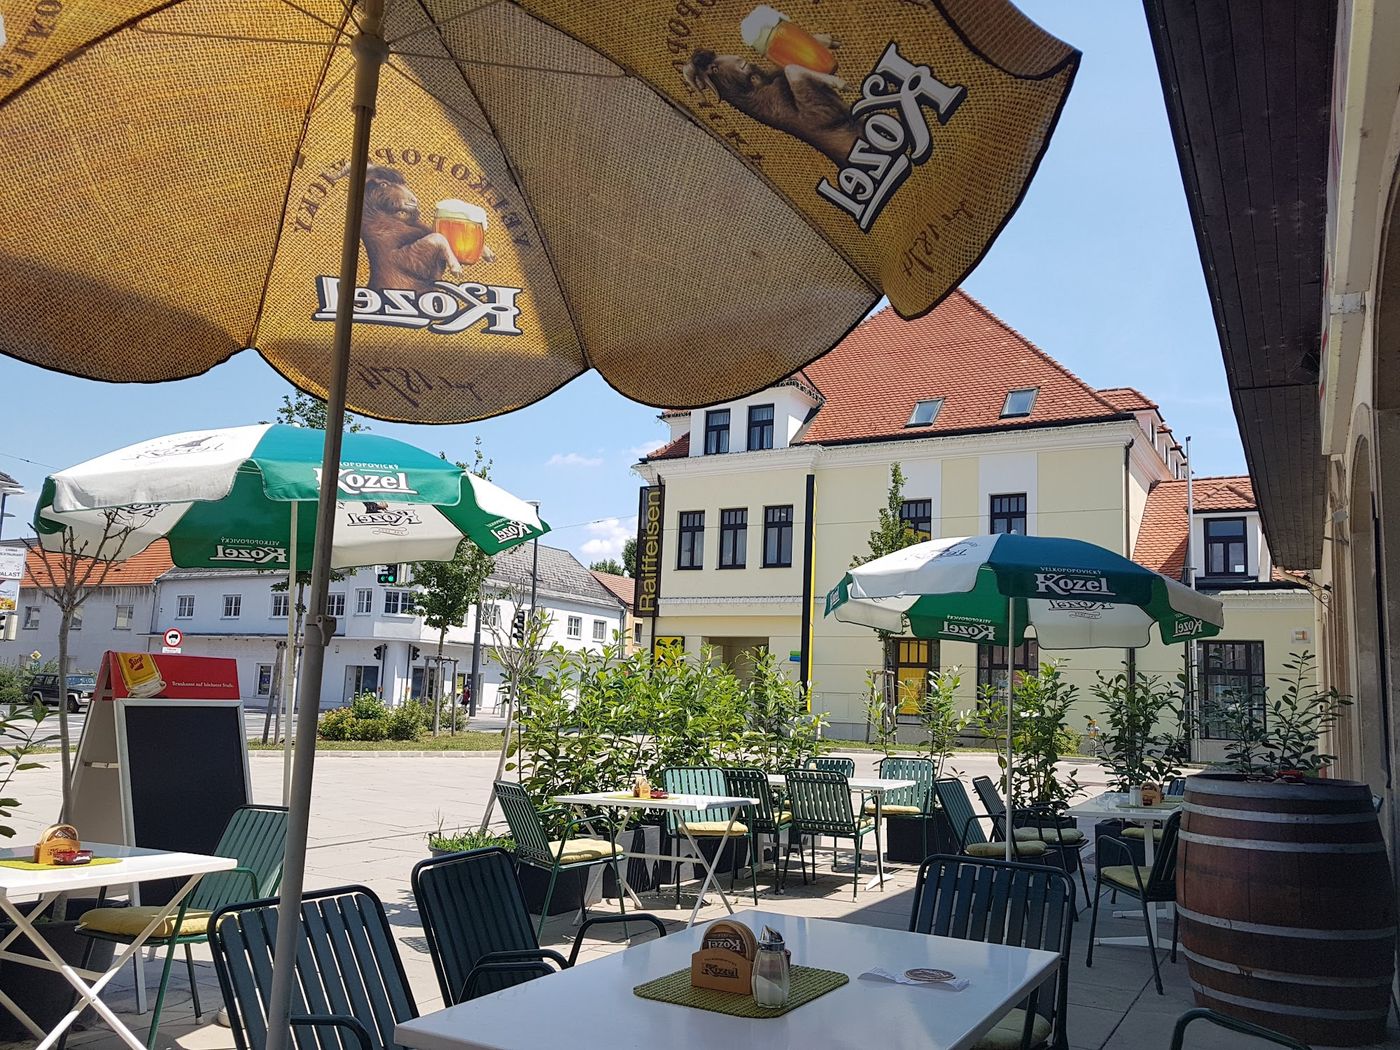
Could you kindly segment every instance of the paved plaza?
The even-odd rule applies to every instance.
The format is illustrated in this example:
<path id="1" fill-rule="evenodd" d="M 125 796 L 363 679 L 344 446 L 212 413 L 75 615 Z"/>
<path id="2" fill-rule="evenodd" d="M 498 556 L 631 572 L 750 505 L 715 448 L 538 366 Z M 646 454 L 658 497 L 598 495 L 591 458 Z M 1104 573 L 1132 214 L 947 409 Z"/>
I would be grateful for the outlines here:
<path id="1" fill-rule="evenodd" d="M 355 883 L 367 884 L 381 896 L 396 931 L 407 973 L 422 1013 L 442 1006 L 436 980 L 409 889 L 409 871 L 427 852 L 424 836 L 438 827 L 472 827 L 480 818 L 495 768 L 494 759 L 443 753 L 411 758 L 386 754 L 326 753 L 318 759 L 306 882 L 308 889 Z M 1146 949 L 1101 948 L 1092 969 L 1083 965 L 1088 913 L 1075 925 L 1070 974 L 1068 1036 L 1073 1050 L 1167 1050 L 1175 1017 L 1192 1006 L 1185 963 L 1162 962 L 1165 996 L 1155 994 Z M 828 852 L 823 852 L 814 884 L 803 886 L 794 869 L 786 894 L 773 896 L 770 871 L 759 872 L 760 907 L 775 911 L 905 929 L 913 888 L 913 868 L 894 864 L 885 891 L 863 889 L 853 904 L 848 863 L 833 875 Z M 214 1021 L 220 994 L 207 950 L 195 948 L 205 1018 L 196 1023 L 183 965 L 174 968 L 159 1044 L 201 1050 L 233 1048 L 232 1033 Z M 58 775 L 52 767 L 24 774 L 16 841 L 25 842 L 57 811 Z M 280 796 L 281 764 L 276 754 L 253 754 L 251 764 L 256 802 L 277 802 Z M 134 984 L 129 967 L 108 990 L 105 998 L 142 1035 L 148 1019 L 135 1016 Z M 684 893 L 679 911 L 670 886 L 661 894 L 642 898 L 673 929 L 681 929 L 695 898 Z M 1197 1024 L 1189 1047 L 1246 1049 L 1261 1044 Z M 108 1050 L 121 1044 L 98 1022 L 70 1036 L 68 1046 L 85 1050 Z M 553 918 L 545 925 L 544 943 L 566 950 L 573 938 L 572 914 Z M 996 770 L 991 754 L 960 755 L 954 763 L 967 778 Z M 1094 766 L 1080 765 L 1078 774 L 1086 795 L 1104 790 L 1102 773 Z M 1100 919 L 1104 934 L 1138 934 L 1141 924 Z M 618 949 L 620 945 L 600 938 L 583 951 L 580 963 Z M 144 969 L 153 995 L 161 965 L 149 951 Z M 859 774 L 873 774 L 875 756 L 855 751 Z M 700 918 L 710 921 L 725 912 L 713 893 Z M 740 906 L 753 906 L 745 880 L 740 883 Z M 878 1018 L 872 1018 L 872 1044 L 878 1045 Z M 1384 1045 L 1400 1047 L 1400 1034 Z"/>

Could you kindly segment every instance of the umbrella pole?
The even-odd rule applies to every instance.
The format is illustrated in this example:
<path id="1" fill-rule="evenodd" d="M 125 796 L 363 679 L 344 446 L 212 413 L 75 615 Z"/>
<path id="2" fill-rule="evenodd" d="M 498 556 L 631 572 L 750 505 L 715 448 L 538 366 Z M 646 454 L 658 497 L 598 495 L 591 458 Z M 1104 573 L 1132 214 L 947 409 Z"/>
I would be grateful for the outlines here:
<path id="1" fill-rule="evenodd" d="M 287 1050 L 291 1043 L 288 1024 L 298 944 L 317 726 L 325 649 L 335 630 L 334 620 L 326 614 L 352 331 L 369 142 L 381 67 L 389 52 L 382 35 L 383 0 L 365 0 L 360 6 L 360 27 L 352 45 L 356 63 L 353 105 L 354 122 L 330 378 L 327 394 L 327 421 L 316 523 L 308 617 L 304 629 L 305 647 L 301 672 L 301 701 L 298 713 L 285 856 L 279 904 L 273 977 L 268 1006 L 266 1050 Z"/>
<path id="2" fill-rule="evenodd" d="M 1007 676 L 1007 738 L 1005 828 L 1005 858 L 1008 862 L 1014 860 L 1014 810 L 1013 751 L 1014 745 L 1013 722 L 1014 665 L 1016 642 L 1014 612 L 1014 598 L 1008 598 Z"/>
<path id="3" fill-rule="evenodd" d="M 290 502 L 290 522 L 288 592 L 288 623 L 286 649 L 284 656 L 283 686 L 281 699 L 283 714 L 283 787 L 282 804 L 287 807 L 290 803 L 293 739 L 289 719 L 294 711 L 296 631 L 297 613 L 295 607 L 297 569 L 298 501 Z"/>

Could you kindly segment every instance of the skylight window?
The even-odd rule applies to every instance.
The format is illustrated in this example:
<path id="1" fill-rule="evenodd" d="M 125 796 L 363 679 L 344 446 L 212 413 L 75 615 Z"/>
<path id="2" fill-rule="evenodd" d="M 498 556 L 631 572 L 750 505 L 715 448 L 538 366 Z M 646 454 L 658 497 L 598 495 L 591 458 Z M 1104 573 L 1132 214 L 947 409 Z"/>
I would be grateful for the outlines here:
<path id="1" fill-rule="evenodd" d="M 1002 418 L 1030 416 L 1039 388 L 1027 388 L 1008 391 L 1001 415 Z"/>
<path id="2" fill-rule="evenodd" d="M 911 427 L 921 427 L 930 426 L 935 422 L 943 403 L 943 398 L 917 401 L 906 426 Z"/>

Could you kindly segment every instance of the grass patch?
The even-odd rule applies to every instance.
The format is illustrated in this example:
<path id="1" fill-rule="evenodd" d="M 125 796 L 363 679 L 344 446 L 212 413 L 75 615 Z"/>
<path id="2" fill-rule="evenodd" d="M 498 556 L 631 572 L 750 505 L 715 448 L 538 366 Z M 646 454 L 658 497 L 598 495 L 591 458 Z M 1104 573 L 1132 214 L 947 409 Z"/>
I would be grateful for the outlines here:
<path id="1" fill-rule="evenodd" d="M 450 736 L 444 734 L 436 738 L 428 736 L 416 741 L 381 740 L 377 741 L 339 741 L 317 740 L 317 751 L 365 751 L 384 752 L 407 751 L 500 751 L 501 733 L 464 730 Z M 249 750 L 281 750 L 280 744 L 264 744 L 259 740 L 248 740 Z"/>

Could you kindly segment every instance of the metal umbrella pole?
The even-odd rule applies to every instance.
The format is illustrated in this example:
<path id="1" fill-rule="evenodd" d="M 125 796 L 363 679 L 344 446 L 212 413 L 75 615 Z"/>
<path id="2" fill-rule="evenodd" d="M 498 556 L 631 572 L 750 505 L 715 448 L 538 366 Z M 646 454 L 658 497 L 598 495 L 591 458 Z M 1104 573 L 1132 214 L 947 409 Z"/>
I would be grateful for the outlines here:
<path id="1" fill-rule="evenodd" d="M 295 709 L 294 699 L 296 684 L 295 668 L 296 654 L 296 634 L 297 612 L 293 606 L 297 580 L 297 554 L 298 502 L 294 500 L 290 502 L 290 522 L 288 590 L 288 620 L 287 639 L 283 662 L 284 666 L 280 699 L 282 716 L 279 720 L 283 733 L 283 793 L 282 804 L 287 807 L 290 803 L 292 768 L 293 734 L 288 720 Z"/>
<path id="2" fill-rule="evenodd" d="M 325 648 L 335 630 L 335 622 L 326 612 L 351 344 L 353 316 L 370 135 L 381 68 L 389 52 L 382 35 L 383 0 L 364 0 L 359 30 L 352 45 L 355 62 L 353 110 L 354 120 L 345 229 L 342 245 L 331 371 L 326 401 L 327 415 L 312 566 L 310 608 L 304 630 L 305 646 L 294 756 L 285 859 L 280 894 L 272 986 L 269 998 L 266 1050 L 286 1050 L 290 1046 L 289 1017 L 298 944 L 301 934 L 300 915 L 304 878 L 316 736 Z"/>
<path id="3" fill-rule="evenodd" d="M 1013 763 L 1014 750 L 1013 719 L 1014 668 L 1016 641 L 1015 633 L 1014 598 L 1008 598 L 1007 671 L 1007 736 L 1005 826 L 1004 830 L 1005 844 L 1005 860 L 1014 861 L 1014 796 Z"/>

